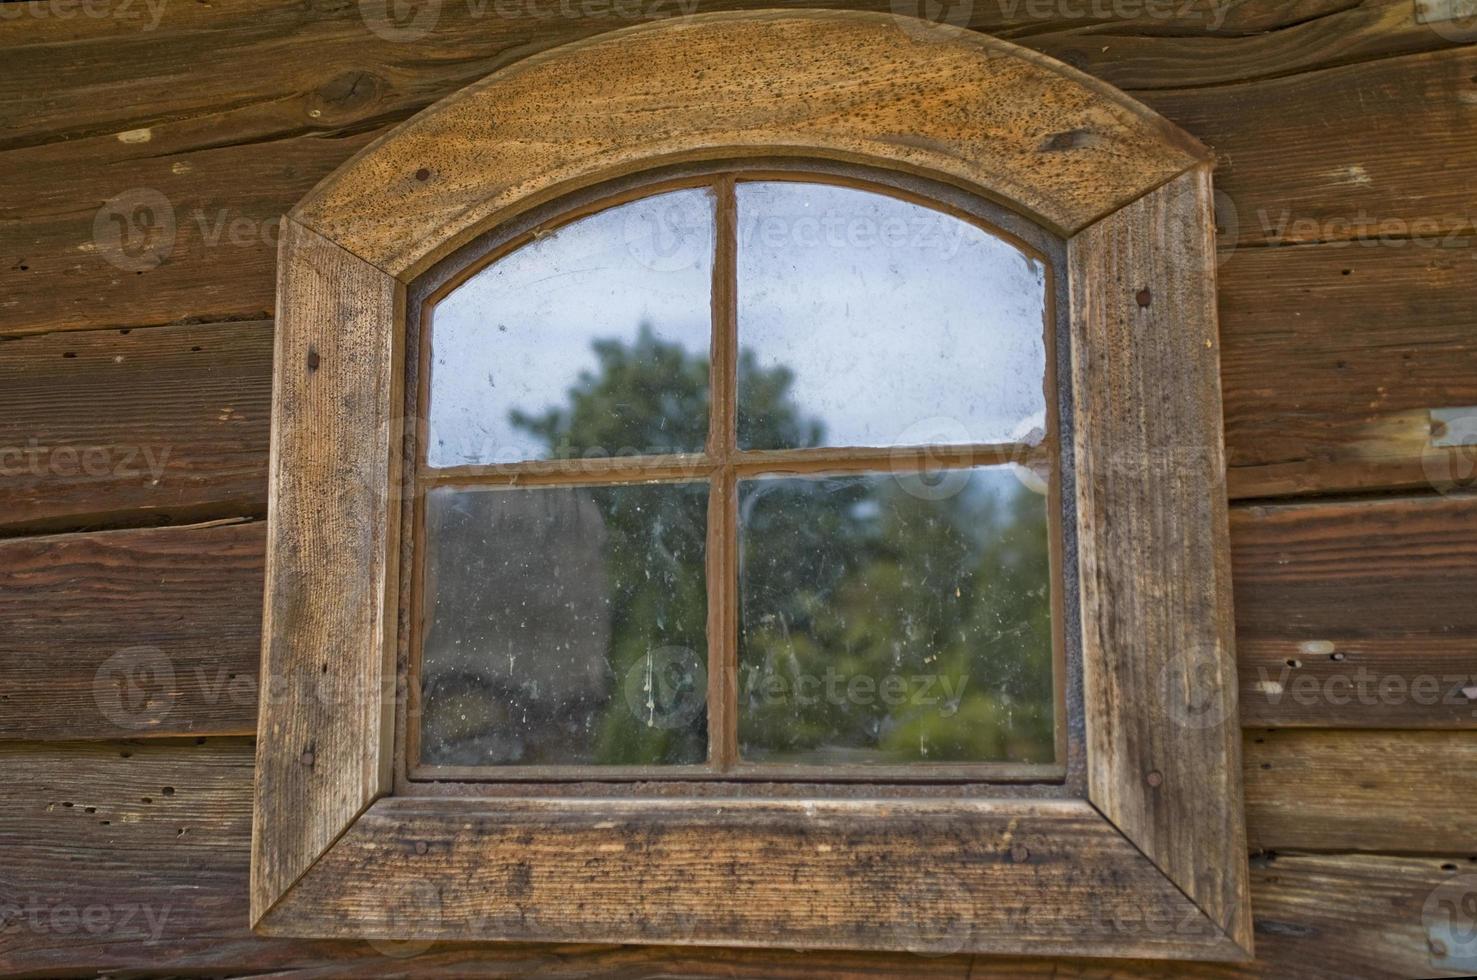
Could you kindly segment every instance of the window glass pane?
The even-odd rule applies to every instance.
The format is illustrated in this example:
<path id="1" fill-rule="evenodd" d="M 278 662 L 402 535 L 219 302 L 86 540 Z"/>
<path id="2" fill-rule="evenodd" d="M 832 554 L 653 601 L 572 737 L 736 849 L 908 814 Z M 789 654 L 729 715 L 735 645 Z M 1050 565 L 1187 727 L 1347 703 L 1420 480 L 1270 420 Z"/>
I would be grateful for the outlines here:
<path id="1" fill-rule="evenodd" d="M 1045 268 L 1008 243 L 961 219 L 885 195 L 839 186 L 793 182 L 746 182 L 738 184 L 739 446 L 766 449 L 812 446 L 878 446 L 1036 441 L 1030 432 L 1045 429 L 1044 350 Z M 794 403 L 795 417 L 774 411 Z"/>
<path id="2" fill-rule="evenodd" d="M 534 764 L 698 764 L 706 760 L 706 601 L 704 568 L 707 485 L 689 483 L 528 489 L 432 489 L 426 496 L 422 678 L 421 761 L 430 764 L 471 765 Z"/>
<path id="3" fill-rule="evenodd" d="M 494 262 L 441 299 L 432 311 L 428 459 L 436 467 L 599 455 L 701 451 L 708 428 L 708 372 L 714 207 L 711 190 L 693 189 L 655 195 L 574 221 Z"/>
<path id="4" fill-rule="evenodd" d="M 740 620 L 739 733 L 741 758 L 750 762 L 827 764 L 1007 761 L 1048 763 L 1054 759 L 1051 607 L 1046 506 L 1037 478 L 1012 466 L 938 472 L 932 477 L 877 475 L 824 478 L 768 478 L 740 482 Z"/>

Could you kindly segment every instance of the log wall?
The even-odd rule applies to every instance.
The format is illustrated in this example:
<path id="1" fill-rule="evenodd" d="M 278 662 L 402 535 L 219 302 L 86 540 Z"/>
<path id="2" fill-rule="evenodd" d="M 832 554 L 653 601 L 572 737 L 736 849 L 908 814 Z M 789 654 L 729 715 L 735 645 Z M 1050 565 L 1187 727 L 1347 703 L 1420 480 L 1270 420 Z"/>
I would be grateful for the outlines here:
<path id="1" fill-rule="evenodd" d="M 54 0 L 0 3 L 0 408 L 0 910 L 0 973 L 111 971 L 394 975 L 413 968 L 449 976 L 1078 977 L 1427 977 L 1477 973 L 1441 917 L 1442 899 L 1477 897 L 1477 503 L 1477 448 L 1442 445 L 1477 433 L 1477 33 L 1472 19 L 1421 23 L 1414 0 L 1099 0 L 974 0 L 972 25 L 1067 61 L 1132 93 L 1217 150 L 1224 386 L 1257 962 L 1231 966 L 620 947 L 396 946 L 259 939 L 246 930 L 252 739 L 256 717 L 277 216 L 357 150 L 427 104 L 534 50 L 683 8 L 674 0 L 615 7 L 598 2 L 431 0 L 414 8 L 431 28 L 414 41 L 397 40 L 378 17 L 384 0 Z M 156 219 L 133 243 L 124 235 L 140 204 Z"/>

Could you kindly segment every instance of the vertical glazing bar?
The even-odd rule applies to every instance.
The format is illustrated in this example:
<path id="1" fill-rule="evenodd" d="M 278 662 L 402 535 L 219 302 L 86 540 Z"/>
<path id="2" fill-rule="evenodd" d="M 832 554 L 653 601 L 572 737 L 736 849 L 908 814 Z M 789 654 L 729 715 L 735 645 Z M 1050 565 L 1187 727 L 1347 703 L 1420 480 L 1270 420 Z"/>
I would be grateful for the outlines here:
<path id="1" fill-rule="evenodd" d="M 707 565 L 709 669 L 708 687 L 709 763 L 721 772 L 731 769 L 737 758 L 736 620 L 737 572 L 735 480 L 731 461 L 736 447 L 737 220 L 733 176 L 724 174 L 715 181 L 716 207 L 715 252 L 712 299 L 713 317 L 709 454 L 718 464 L 710 491 Z"/>

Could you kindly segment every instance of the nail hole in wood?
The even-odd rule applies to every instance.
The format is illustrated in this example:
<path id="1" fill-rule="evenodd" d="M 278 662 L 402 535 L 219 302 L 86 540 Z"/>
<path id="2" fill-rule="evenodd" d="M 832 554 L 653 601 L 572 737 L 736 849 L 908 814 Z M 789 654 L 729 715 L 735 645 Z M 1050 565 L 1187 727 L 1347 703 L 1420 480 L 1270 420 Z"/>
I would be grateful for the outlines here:
<path id="1" fill-rule="evenodd" d="M 307 366 L 310 373 L 318 371 L 320 363 L 320 357 L 315 348 L 310 347 L 307 356 Z"/>
<path id="2" fill-rule="evenodd" d="M 1157 770 L 1152 770 L 1147 774 L 1146 779 L 1147 784 L 1152 787 L 1157 787 L 1161 785 L 1163 781 L 1163 774 Z"/>
<path id="3" fill-rule="evenodd" d="M 1151 291 L 1147 288 L 1141 288 L 1136 295 L 1137 305 L 1141 308 L 1146 308 L 1150 306 L 1152 299 Z"/>
<path id="4" fill-rule="evenodd" d="M 428 168 L 420 168 L 415 175 L 416 181 L 424 182 L 428 180 L 430 176 L 430 172 Z"/>

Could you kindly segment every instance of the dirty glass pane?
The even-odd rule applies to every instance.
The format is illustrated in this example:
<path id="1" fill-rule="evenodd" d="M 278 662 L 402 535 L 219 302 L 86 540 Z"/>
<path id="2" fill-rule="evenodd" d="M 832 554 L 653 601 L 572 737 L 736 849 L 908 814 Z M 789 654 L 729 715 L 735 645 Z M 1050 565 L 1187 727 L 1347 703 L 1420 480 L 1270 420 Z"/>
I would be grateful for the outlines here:
<path id="1" fill-rule="evenodd" d="M 706 757 L 706 601 L 704 568 L 707 485 L 692 483 L 526 489 L 432 489 L 426 496 L 422 679 L 421 760 L 426 764 L 469 765 L 702 763 Z"/>
<path id="2" fill-rule="evenodd" d="M 981 762 L 1050 762 L 1054 759 L 1051 609 L 1046 504 L 1037 478 L 1012 466 L 943 471 L 931 477 L 876 475 L 823 478 L 764 478 L 739 484 L 740 554 L 739 738 L 741 759 L 751 762 L 826 764 Z"/>
<path id="3" fill-rule="evenodd" d="M 691 189 L 656 195 L 578 219 L 490 264 L 440 300 L 432 311 L 428 459 L 433 467 L 546 459 L 701 451 L 707 431 L 711 277 L 713 257 L 713 198 L 708 189 Z"/>
<path id="4" fill-rule="evenodd" d="M 776 448 L 1034 442 L 1045 423 L 1045 267 L 1006 242 L 959 218 L 882 194 L 832 185 L 797 182 L 743 182 L 738 185 L 739 394 L 738 435 L 741 448 Z M 773 412 L 775 385 L 788 390 L 797 410 L 792 416 Z"/>

